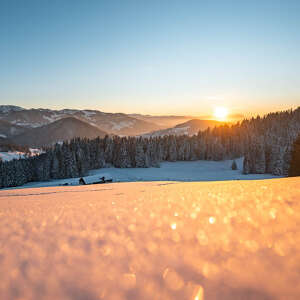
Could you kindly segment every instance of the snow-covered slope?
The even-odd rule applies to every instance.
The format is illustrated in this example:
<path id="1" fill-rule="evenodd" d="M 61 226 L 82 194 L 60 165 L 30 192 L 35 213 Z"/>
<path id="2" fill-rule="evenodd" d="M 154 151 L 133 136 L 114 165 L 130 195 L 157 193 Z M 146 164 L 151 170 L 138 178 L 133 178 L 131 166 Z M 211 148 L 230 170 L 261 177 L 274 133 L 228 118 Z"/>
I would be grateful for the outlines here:
<path id="1" fill-rule="evenodd" d="M 235 180 L 249 180 L 264 179 L 277 178 L 279 177 L 269 174 L 242 174 L 243 164 L 243 158 L 241 158 L 236 160 L 238 168 L 237 170 L 231 170 L 232 160 L 220 161 L 190 161 L 186 162 L 182 161 L 176 162 L 162 162 L 159 168 L 152 167 L 150 168 L 103 168 L 89 171 L 90 175 L 96 175 L 100 178 L 103 176 L 112 178 L 114 182 L 128 182 L 151 181 L 181 181 L 185 182 L 196 181 L 212 181 Z M 59 186 L 67 183 L 70 185 L 78 185 L 79 178 L 71 178 L 67 179 L 62 179 L 39 182 L 31 182 L 24 185 L 23 187 L 38 187 Z"/>
<path id="2" fill-rule="evenodd" d="M 0 105 L 0 113 L 5 113 L 20 111 L 25 110 L 21 107 L 12 105 Z"/>
<path id="3" fill-rule="evenodd" d="M 24 152 L 14 151 L 13 152 L 9 151 L 10 152 L 0 152 L 0 160 L 3 161 L 11 161 L 9 160 L 24 158 L 25 154 Z"/>
<path id="4" fill-rule="evenodd" d="M 0 120 L 0 137 L 4 138 L 8 138 L 14 135 L 20 134 L 25 132 L 27 129 L 23 127 L 16 125 L 10 123 L 6 121 Z"/>
<path id="5" fill-rule="evenodd" d="M 29 148 L 29 152 L 27 153 L 19 151 L 14 151 L 0 152 L 0 160 L 5 161 L 10 161 L 14 159 L 19 159 L 30 156 L 40 155 L 43 151 L 39 149 L 33 149 Z"/>
<path id="6" fill-rule="evenodd" d="M 44 126 L 33 128 L 22 134 L 14 137 L 12 139 L 16 144 L 29 146 L 32 147 L 42 147 L 46 145 L 48 146 L 61 141 L 69 140 L 76 137 L 87 138 L 95 138 L 99 136 L 104 137 L 107 133 L 101 130 L 97 127 L 73 117 L 68 117 L 56 121 Z"/>
<path id="7" fill-rule="evenodd" d="M 253 181 L 192 183 L 159 182 L 145 183 L 123 183 L 81 187 L 66 187 L 0 191 L 0 299 L 69 299 L 84 300 L 109 299 L 151 300 L 156 299 L 231 300 L 235 299 L 252 300 L 298 300 L 300 292 L 300 227 L 299 178 Z"/>
<path id="8" fill-rule="evenodd" d="M 201 130 L 205 130 L 209 127 L 214 128 L 215 126 L 219 126 L 225 124 L 224 122 L 221 122 L 213 120 L 204 120 L 194 119 L 183 123 L 179 124 L 174 127 L 156 131 L 151 132 L 143 135 L 145 137 L 150 137 L 170 135 L 187 135 L 191 136 L 196 134 Z"/>
<path id="9" fill-rule="evenodd" d="M 183 123 L 192 119 L 194 119 L 194 117 L 190 116 L 154 116 L 150 115 L 134 114 L 130 114 L 129 116 L 133 117 L 133 118 L 146 121 L 152 123 L 154 123 L 160 126 L 164 129 L 173 127 L 179 124 Z"/>

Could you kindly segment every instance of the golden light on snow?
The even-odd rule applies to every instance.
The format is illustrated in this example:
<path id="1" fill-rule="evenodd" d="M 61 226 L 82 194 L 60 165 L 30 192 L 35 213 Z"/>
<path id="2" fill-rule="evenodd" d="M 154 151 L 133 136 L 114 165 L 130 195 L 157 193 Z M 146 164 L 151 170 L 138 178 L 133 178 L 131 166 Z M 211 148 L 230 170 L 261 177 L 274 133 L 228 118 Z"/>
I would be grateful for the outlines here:
<path id="1" fill-rule="evenodd" d="M 210 217 L 209 218 L 209 222 L 210 224 L 214 224 L 216 222 L 216 218 L 212 216 Z"/>
<path id="2" fill-rule="evenodd" d="M 171 229 L 174 230 L 176 230 L 177 226 L 177 224 L 176 223 L 172 223 L 171 225 Z"/>
<path id="3" fill-rule="evenodd" d="M 223 107 L 219 106 L 221 107 L 216 107 L 214 110 L 214 116 L 216 119 L 217 120 L 222 121 L 226 121 L 227 119 L 228 113 L 228 109 L 225 107 Z"/>
<path id="4" fill-rule="evenodd" d="M 197 286 L 196 294 L 194 298 L 194 300 L 203 300 L 204 298 L 204 291 L 202 286 L 200 285 Z"/>
<path id="5" fill-rule="evenodd" d="M 158 182 L 118 183 L 94 186 L 53 187 L 29 189 L 0 190 L 0 270 L 0 299 L 27 299 L 40 299 L 43 294 L 45 300 L 56 299 L 77 299 L 142 300 L 162 299 L 167 300 L 257 299 L 297 300 L 300 294 L 300 273 L 295 271 L 300 270 L 300 219 L 299 178 L 293 177 L 280 179 L 218 182 L 190 182 L 165 185 Z"/>
<path id="6" fill-rule="evenodd" d="M 174 270 L 170 268 L 166 268 L 163 274 L 163 278 L 165 282 L 167 287 L 171 290 L 175 291 L 179 290 L 184 286 L 184 282 L 179 274 Z"/>

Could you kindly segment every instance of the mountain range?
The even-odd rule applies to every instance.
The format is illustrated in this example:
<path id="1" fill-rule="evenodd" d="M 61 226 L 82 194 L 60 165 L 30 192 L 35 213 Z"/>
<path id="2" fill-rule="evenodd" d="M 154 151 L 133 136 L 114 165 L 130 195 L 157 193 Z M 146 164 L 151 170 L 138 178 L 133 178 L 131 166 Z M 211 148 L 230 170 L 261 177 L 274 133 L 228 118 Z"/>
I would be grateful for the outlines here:
<path id="1" fill-rule="evenodd" d="M 43 126 L 29 129 L 25 133 L 15 136 L 13 140 L 15 144 L 20 145 L 31 147 L 35 147 L 48 146 L 56 142 L 62 142 L 65 140 L 70 140 L 75 137 L 88 138 L 104 137 L 107 133 L 94 126 L 73 117 L 67 117 Z"/>
<path id="2" fill-rule="evenodd" d="M 64 140 L 68 140 L 77 137 L 83 137 L 92 138 L 98 136 L 110 135 L 129 136 L 161 136 L 170 134 L 174 134 L 178 135 L 183 134 L 191 135 L 196 134 L 199 130 L 203 130 L 210 126 L 211 127 L 223 124 L 213 120 L 200 120 L 187 116 L 155 116 L 138 114 L 108 113 L 96 110 L 88 110 L 66 109 L 60 110 L 42 109 L 26 109 L 18 106 L 8 105 L 0 105 L 0 144 L 6 143 L 10 143 L 23 146 L 38 147 L 47 146 Z"/>
<path id="3" fill-rule="evenodd" d="M 95 110 L 81 110 L 65 109 L 61 110 L 39 109 L 26 109 L 19 107 L 6 105 L 4 106 L 0 106 L 0 120 L 6 121 L 12 124 L 24 127 L 25 128 L 34 128 L 43 126 L 67 117 L 73 117 L 88 123 L 91 125 L 95 126 L 109 134 L 122 135 L 137 135 L 149 132 L 149 131 L 161 129 L 161 126 L 141 119 L 137 119 L 128 115 L 121 113 L 107 113 Z"/>
<path id="4" fill-rule="evenodd" d="M 173 127 L 156 131 L 151 132 L 146 134 L 143 134 L 144 137 L 151 137 L 170 135 L 187 135 L 191 136 L 197 134 L 200 130 L 204 130 L 208 128 L 208 127 L 212 127 L 219 126 L 225 124 L 225 122 L 221 122 L 213 120 L 205 120 L 194 119 L 181 123 Z"/>

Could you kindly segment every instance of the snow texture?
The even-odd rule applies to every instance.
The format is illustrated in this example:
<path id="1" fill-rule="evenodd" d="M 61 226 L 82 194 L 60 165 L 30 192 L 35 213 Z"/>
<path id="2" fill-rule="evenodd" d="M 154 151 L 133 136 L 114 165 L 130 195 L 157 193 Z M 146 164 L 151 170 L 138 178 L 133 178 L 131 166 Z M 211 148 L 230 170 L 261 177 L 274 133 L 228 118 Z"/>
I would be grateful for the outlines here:
<path id="1" fill-rule="evenodd" d="M 188 183 L 170 182 L 120 183 L 92 186 L 10 190 L 0 191 L 0 299 L 15 299 L 40 300 L 64 299 L 80 300 L 113 299 L 148 300 L 157 299 L 230 300 L 234 299 L 253 300 L 299 300 L 300 290 L 300 227 L 299 177 L 267 180 Z"/>

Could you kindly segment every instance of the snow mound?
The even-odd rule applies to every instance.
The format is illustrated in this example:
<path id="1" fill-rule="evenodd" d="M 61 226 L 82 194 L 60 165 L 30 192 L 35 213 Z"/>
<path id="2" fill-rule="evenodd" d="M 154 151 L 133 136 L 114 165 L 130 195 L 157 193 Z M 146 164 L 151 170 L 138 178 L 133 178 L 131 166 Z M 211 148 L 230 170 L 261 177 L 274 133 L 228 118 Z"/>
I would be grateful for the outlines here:
<path id="1" fill-rule="evenodd" d="M 186 183 L 170 182 L 122 183 L 93 186 L 8 190 L 0 192 L 0 283 L 0 299 L 83 299 L 87 300 L 104 299 L 144 299 L 170 299 L 225 300 L 240 299 L 272 300 L 299 299 L 300 289 L 300 228 L 299 177 L 255 181 Z"/>

